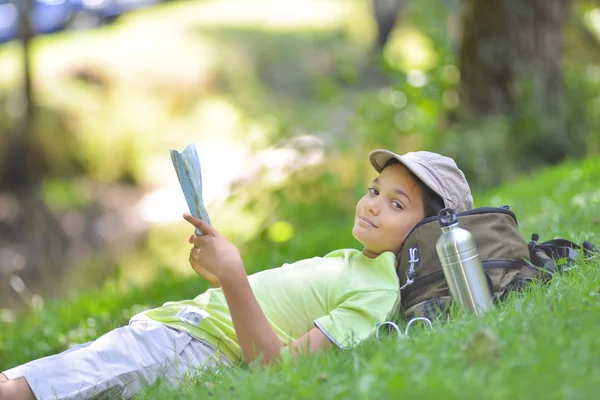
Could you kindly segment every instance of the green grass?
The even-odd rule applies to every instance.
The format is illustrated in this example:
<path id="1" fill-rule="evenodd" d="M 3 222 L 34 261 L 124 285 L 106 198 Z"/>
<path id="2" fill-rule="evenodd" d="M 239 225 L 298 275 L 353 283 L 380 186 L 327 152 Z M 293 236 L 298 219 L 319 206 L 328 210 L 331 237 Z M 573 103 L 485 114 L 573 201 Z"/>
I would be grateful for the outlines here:
<path id="1" fill-rule="evenodd" d="M 374 339 L 351 351 L 333 351 L 323 354 L 302 357 L 294 363 L 286 362 L 268 369 L 237 367 L 186 381 L 177 390 L 153 385 L 138 395 L 139 399 L 168 398 L 172 399 L 229 398 L 252 399 L 260 398 L 391 399 L 413 396 L 420 398 L 553 399 L 594 399 L 600 387 L 600 334 L 600 258 L 589 262 L 581 262 L 576 269 L 553 279 L 550 285 L 533 285 L 526 292 L 513 294 L 498 308 L 480 319 L 463 316 L 448 322 L 436 322 L 432 330 L 412 326 L 409 338 L 384 337 L 382 343 Z M 0 332 L 0 368 L 5 368 L 67 348 L 70 344 L 90 340 L 113 328 L 124 324 L 131 315 L 141 309 L 159 304 L 169 299 L 188 298 L 205 289 L 207 284 L 198 280 L 178 277 L 166 269 L 151 283 L 141 288 L 109 282 L 100 293 L 89 293 L 71 301 L 53 302 L 41 311 L 20 316 L 15 323 L 2 325 Z M 509 204 L 518 215 L 523 233 L 538 232 L 546 240 L 558 235 L 578 241 L 587 238 L 598 243 L 598 223 L 600 204 L 600 161 L 590 159 L 577 163 L 567 163 L 476 196 L 478 206 Z M 260 237 L 249 248 L 265 251 L 275 245 Z M 287 257 L 296 258 L 306 256 L 300 245 L 286 250 Z M 320 225 L 320 230 L 336 236 L 337 226 Z M 245 261 L 251 264 L 263 259 L 248 253 Z M 307 235 L 306 247 L 316 246 Z M 314 213 L 310 217 L 315 225 L 317 220 Z"/>
<path id="2" fill-rule="evenodd" d="M 526 293 L 512 297 L 505 305 L 481 319 L 463 318 L 447 323 L 436 323 L 433 330 L 411 330 L 409 338 L 388 337 L 381 342 L 371 341 L 354 350 L 307 357 L 266 370 L 237 369 L 189 383 L 179 390 L 148 390 L 138 398 L 200 399 L 210 397 L 228 399 L 284 398 L 301 399 L 395 399 L 413 396 L 417 398 L 496 399 L 534 398 L 539 399 L 594 399 L 600 386 L 600 364 L 596 357 L 600 350 L 600 340 L 597 334 L 600 305 L 600 273 L 597 262 L 567 276 L 557 278 L 550 287 L 533 287 Z"/>

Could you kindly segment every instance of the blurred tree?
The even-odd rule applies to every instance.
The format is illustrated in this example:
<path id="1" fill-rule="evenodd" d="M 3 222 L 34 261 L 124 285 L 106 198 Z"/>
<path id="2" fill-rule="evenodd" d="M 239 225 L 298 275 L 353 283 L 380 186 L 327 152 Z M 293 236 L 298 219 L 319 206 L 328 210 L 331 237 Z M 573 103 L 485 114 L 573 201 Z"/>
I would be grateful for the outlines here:
<path id="1" fill-rule="evenodd" d="M 396 22 L 399 12 L 404 9 L 405 3 L 403 0 L 373 0 L 373 7 L 377 28 L 377 45 L 380 50 L 382 50 L 387 42 Z"/>
<path id="2" fill-rule="evenodd" d="M 0 221 L 0 251 L 13 256 L 0 259 L 0 288 L 5 288 L 10 281 L 15 294 L 6 290 L 0 291 L 0 308 L 8 301 L 7 297 L 18 295 L 25 304 L 34 305 L 34 295 L 25 287 L 31 282 L 52 282 L 65 267 L 66 242 L 61 226 L 46 204 L 41 191 L 42 176 L 39 166 L 41 155 L 33 150 L 34 106 L 30 62 L 30 43 L 32 36 L 30 21 L 31 0 L 17 0 L 15 3 L 18 11 L 23 57 L 23 81 L 22 92 L 18 94 L 18 103 L 16 121 L 6 140 L 0 173 L 0 193 L 5 205 L 9 199 L 16 206 L 9 212 L 13 213 Z M 13 282 L 23 282 L 14 286 Z"/>
<path id="3" fill-rule="evenodd" d="M 23 91 L 18 96 L 18 111 L 17 121 L 9 135 L 4 150 L 4 155 L 0 172 L 0 189 L 19 190 L 31 187 L 34 179 L 30 165 L 30 152 L 32 140 L 33 111 L 32 87 L 30 65 L 30 51 L 29 46 L 32 34 L 29 15 L 32 5 L 32 0 L 16 0 L 16 5 L 19 16 L 19 22 L 23 56 Z"/>
<path id="4" fill-rule="evenodd" d="M 463 111 L 473 116 L 479 116 L 492 114 L 510 115 L 527 100 L 538 102 L 538 110 L 547 115 L 555 114 L 560 103 L 562 83 L 561 62 L 563 43 L 562 29 L 570 10 L 571 0 L 463 0 L 463 31 L 459 62 L 461 77 L 460 97 Z"/>

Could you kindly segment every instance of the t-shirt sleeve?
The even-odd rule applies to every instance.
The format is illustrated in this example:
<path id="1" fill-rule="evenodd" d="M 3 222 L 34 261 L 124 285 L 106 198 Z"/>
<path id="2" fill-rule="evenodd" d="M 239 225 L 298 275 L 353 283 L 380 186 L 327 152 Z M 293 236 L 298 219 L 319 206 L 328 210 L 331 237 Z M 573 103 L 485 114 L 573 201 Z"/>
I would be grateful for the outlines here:
<path id="1" fill-rule="evenodd" d="M 377 325 L 385 320 L 395 305 L 398 295 L 398 291 L 384 290 L 379 290 L 375 291 L 362 291 L 354 293 L 340 304 L 327 315 L 320 318 L 314 321 L 315 326 L 319 329 L 335 344 L 341 348 L 348 348 L 356 345 L 374 333 Z"/>

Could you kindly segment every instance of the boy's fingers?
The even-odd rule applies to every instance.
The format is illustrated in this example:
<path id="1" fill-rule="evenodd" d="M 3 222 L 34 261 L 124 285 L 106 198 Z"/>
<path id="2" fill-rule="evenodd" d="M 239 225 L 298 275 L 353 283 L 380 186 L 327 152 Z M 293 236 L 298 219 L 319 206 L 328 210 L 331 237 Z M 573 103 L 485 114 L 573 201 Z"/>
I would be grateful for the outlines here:
<path id="1" fill-rule="evenodd" d="M 189 213 L 184 213 L 183 218 L 204 234 L 211 234 L 215 235 L 216 231 L 213 227 L 204 221 L 199 218 L 196 217 Z M 190 237 L 191 241 L 192 237 Z"/>
<path id="2" fill-rule="evenodd" d="M 199 244 L 199 239 L 200 241 L 203 236 L 204 235 L 199 235 L 195 233 L 192 233 L 187 241 L 191 244 L 195 245 Z"/>
<path id="3" fill-rule="evenodd" d="M 195 260 L 198 260 L 199 256 L 199 249 L 193 246 L 190 252 L 190 257 Z"/>

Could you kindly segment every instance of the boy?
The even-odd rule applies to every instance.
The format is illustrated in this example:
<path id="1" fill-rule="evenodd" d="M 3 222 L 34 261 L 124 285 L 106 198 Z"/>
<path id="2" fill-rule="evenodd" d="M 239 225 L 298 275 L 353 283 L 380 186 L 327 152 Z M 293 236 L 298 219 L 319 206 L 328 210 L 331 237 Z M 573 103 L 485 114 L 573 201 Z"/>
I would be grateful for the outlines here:
<path id="1" fill-rule="evenodd" d="M 84 399 L 116 393 L 128 397 L 160 378 L 173 385 L 188 372 L 201 372 L 202 368 L 243 361 L 270 364 L 283 357 L 294 357 L 303 351 L 315 352 L 333 347 L 350 348 L 371 335 L 378 324 L 388 318 L 399 304 L 399 287 L 395 269 L 395 258 L 411 229 L 423 218 L 436 214 L 444 207 L 450 207 L 459 213 L 473 208 L 471 192 L 463 174 L 452 159 L 431 152 L 413 152 L 401 156 L 385 150 L 375 150 L 370 155 L 371 164 L 380 173 L 357 204 L 352 235 L 364 246 L 363 250 L 338 250 L 329 254 L 247 276 L 238 249 L 213 227 L 188 214 L 183 217 L 204 235 L 190 235 L 190 262 L 194 270 L 216 287 L 191 300 L 170 302 L 158 308 L 133 316 L 128 326 L 116 329 L 91 342 L 75 347 L 57 355 L 43 358 L 4 372 L 0 377 L 0 399 Z"/>

